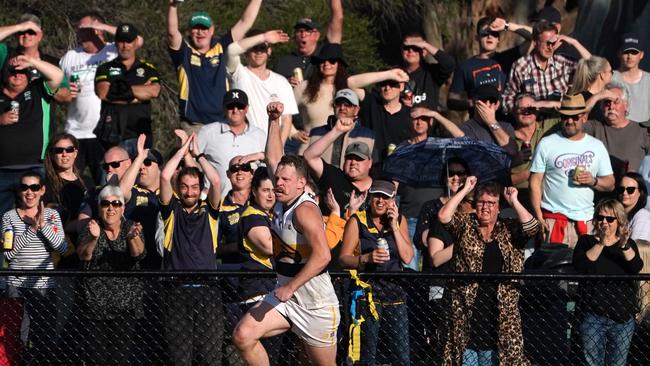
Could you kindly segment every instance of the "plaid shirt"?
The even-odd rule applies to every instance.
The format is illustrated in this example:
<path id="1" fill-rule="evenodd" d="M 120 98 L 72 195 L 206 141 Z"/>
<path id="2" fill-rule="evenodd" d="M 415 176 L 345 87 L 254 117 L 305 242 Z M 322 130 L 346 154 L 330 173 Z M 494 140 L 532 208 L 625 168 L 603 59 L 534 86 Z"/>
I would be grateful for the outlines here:
<path id="1" fill-rule="evenodd" d="M 504 100 L 506 108 L 511 112 L 514 107 L 515 97 L 519 94 L 525 92 L 532 94 L 539 100 L 544 100 L 548 99 L 550 95 L 554 93 L 560 97 L 564 95 L 569 88 L 571 79 L 577 63 L 561 55 L 556 54 L 548 61 L 546 69 L 541 68 L 534 53 L 520 58 L 515 62 L 511 70 L 510 77 L 504 93 Z"/>

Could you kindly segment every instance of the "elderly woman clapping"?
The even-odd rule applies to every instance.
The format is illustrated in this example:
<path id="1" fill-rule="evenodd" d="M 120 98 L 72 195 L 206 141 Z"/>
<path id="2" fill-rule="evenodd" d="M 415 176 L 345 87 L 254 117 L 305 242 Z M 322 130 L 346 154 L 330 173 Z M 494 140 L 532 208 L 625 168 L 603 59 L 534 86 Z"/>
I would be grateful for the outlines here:
<path id="1" fill-rule="evenodd" d="M 142 297 L 143 293 L 143 283 L 141 279 L 130 277 L 84 277 L 81 286 L 82 307 L 81 312 L 85 329 L 92 334 L 87 334 L 84 338 L 87 343 L 85 350 L 89 360 L 111 360 L 111 364 L 120 365 L 128 363 L 129 350 L 132 344 L 136 319 L 143 317 Z M 124 196 L 119 187 L 108 185 L 101 190 L 98 197 L 100 210 L 98 221 L 90 220 L 86 228 L 80 235 L 77 252 L 86 269 L 107 271 L 116 270 L 139 270 L 139 262 L 145 255 L 144 242 L 141 225 L 124 218 Z"/>

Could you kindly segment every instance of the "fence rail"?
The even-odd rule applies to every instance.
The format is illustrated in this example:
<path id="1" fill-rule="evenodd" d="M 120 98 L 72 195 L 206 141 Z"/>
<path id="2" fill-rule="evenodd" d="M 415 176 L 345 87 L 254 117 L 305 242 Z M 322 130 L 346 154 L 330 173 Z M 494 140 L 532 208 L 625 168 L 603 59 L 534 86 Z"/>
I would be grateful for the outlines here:
<path id="1" fill-rule="evenodd" d="M 339 299 L 341 316 L 337 357 L 337 364 L 434 365 L 440 363 L 452 324 L 452 292 L 465 291 L 476 283 L 479 289 L 469 309 L 473 315 L 467 322 L 467 348 L 478 350 L 497 349 L 499 309 L 496 294 L 501 283 L 517 291 L 525 357 L 535 365 L 577 365 L 585 361 L 585 355 L 626 358 L 628 365 L 650 365 L 650 274 L 598 276 L 549 273 L 485 274 L 461 273 L 359 273 L 360 279 L 372 285 L 377 319 L 370 310 L 366 296 L 346 272 L 332 272 L 331 276 Z M 0 276 L 9 282 L 0 299 L 0 365 L 169 365 L 173 364 L 242 365 L 231 340 L 232 328 L 254 301 L 247 301 L 273 287 L 275 274 L 267 272 L 183 271 L 33 271 L 1 270 Z M 305 365 L 302 347 L 294 335 L 288 334 L 263 341 L 273 365 Z M 57 287 L 53 289 L 29 289 L 29 278 L 52 277 Z M 599 337 L 594 320 L 611 330 L 609 339 Z M 613 354 L 605 352 L 607 345 L 615 345 Z M 497 351 L 492 356 L 497 365 Z"/>

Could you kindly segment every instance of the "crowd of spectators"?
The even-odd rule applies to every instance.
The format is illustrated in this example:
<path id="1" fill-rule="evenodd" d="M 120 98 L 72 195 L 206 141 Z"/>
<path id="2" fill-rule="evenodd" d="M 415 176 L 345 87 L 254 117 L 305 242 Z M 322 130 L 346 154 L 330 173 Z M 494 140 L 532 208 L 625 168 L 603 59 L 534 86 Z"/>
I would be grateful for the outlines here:
<path id="1" fill-rule="evenodd" d="M 650 260 L 650 213 L 646 210 L 650 167 L 650 75 L 638 67 L 644 56 L 641 34 L 628 33 L 621 41 L 619 70 L 561 31 L 559 11 L 551 7 L 542 8 L 531 25 L 516 24 L 500 18 L 481 18 L 475 27 L 479 53 L 462 62 L 415 31 L 402 38 L 400 66 L 350 76 L 343 50 L 343 6 L 341 0 L 329 0 L 331 15 L 326 31 L 312 18 L 298 19 L 291 35 L 280 29 L 252 30 L 263 0 L 251 0 L 238 21 L 220 37 L 215 34 L 215 22 L 208 12 L 192 12 L 185 32 L 178 20 L 183 1 L 170 0 L 167 11 L 167 50 L 178 77 L 178 130 L 163 132 L 164 138 L 177 139 L 181 147 L 165 158 L 155 147 L 151 107 L 162 92 L 157 67 L 137 55 L 146 42 L 130 19 L 112 27 L 96 12 L 76 19 L 78 46 L 59 59 L 38 50 L 44 36 L 39 17 L 26 13 L 13 25 L 0 26 L 0 201 L 5 269 L 278 271 L 285 280 L 303 272 L 286 274 L 289 262 L 307 266 L 314 237 L 300 232 L 292 212 L 310 212 L 300 204 L 318 204 L 331 257 L 326 268 L 379 272 L 522 272 L 525 248 L 564 246 L 572 251 L 576 271 L 588 274 L 633 274 L 647 271 Z M 252 277 L 231 283 L 237 301 L 225 303 L 221 287 L 195 280 L 165 279 L 167 307 L 158 311 L 159 321 L 147 321 L 143 309 L 157 306 L 156 293 L 140 279 L 88 277 L 79 282 L 78 299 L 72 299 L 85 323 L 80 336 L 86 358 L 124 366 L 143 327 L 163 331 L 167 358 L 174 364 L 220 364 L 224 336 L 241 317 L 232 339 L 247 362 L 264 346 L 272 364 L 277 364 L 283 338 L 250 339 L 250 319 L 267 293 L 275 291 L 277 303 L 284 303 L 287 283 Z M 527 365 L 518 302 L 520 289 L 511 283 L 485 284 L 471 283 L 427 287 L 425 297 L 448 309 L 448 317 L 433 317 L 439 323 L 441 364 L 447 365 Z M 633 282 L 615 290 L 607 285 L 582 286 L 581 350 L 588 365 L 625 364 L 636 322 L 645 319 L 649 297 L 638 300 Z M 383 171 L 393 156 L 434 138 L 479 140 L 502 150 L 511 164 L 507 182 L 483 181 L 474 167 L 483 157 L 446 159 L 438 184 L 427 186 L 387 178 Z M 379 337 L 386 337 L 392 365 L 410 365 L 409 350 L 409 303 L 415 296 L 388 278 L 369 279 L 373 294 L 358 302 L 362 318 L 360 365 L 377 364 Z M 44 335 L 56 328 L 55 313 L 45 310 L 57 302 L 55 277 L 15 276 L 4 279 L 6 297 L 24 299 L 22 339 L 26 361 L 44 365 L 53 347 Z M 304 342 L 310 358 L 331 357 L 312 350 L 336 345 L 304 330 L 299 323 L 294 330 Z M 295 168 L 300 198 L 287 203 L 286 173 L 286 165 Z M 271 63 L 273 45 L 294 41 L 295 50 Z M 515 32 L 522 41 L 510 50 L 498 49 L 503 32 Z M 68 110 L 62 130 L 53 124 L 54 107 Z M 461 111 L 466 119 L 459 124 L 448 119 L 447 110 Z M 281 234 L 274 230 L 274 220 L 290 217 Z M 448 89 L 447 105 L 442 107 L 439 95 Z M 288 330 L 280 326 L 262 337 Z"/>

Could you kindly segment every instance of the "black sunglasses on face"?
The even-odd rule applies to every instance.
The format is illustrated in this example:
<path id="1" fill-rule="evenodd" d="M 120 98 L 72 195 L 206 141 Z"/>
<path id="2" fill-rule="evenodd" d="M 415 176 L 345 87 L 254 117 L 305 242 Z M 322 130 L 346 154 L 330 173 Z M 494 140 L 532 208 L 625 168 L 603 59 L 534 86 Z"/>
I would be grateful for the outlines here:
<path id="1" fill-rule="evenodd" d="M 251 48 L 250 51 L 250 52 L 257 53 L 266 53 L 269 47 L 266 45 L 258 45 L 256 46 Z"/>
<path id="2" fill-rule="evenodd" d="M 110 162 L 107 162 L 101 165 L 105 171 L 108 171 L 110 167 L 114 169 L 116 169 L 120 167 L 121 163 L 129 159 L 124 159 L 122 160 Z"/>
<path id="3" fill-rule="evenodd" d="M 68 146 L 66 147 L 54 147 L 50 150 L 55 154 L 63 154 L 64 152 L 68 153 L 72 153 L 76 151 L 76 148 L 73 146 Z"/>
<path id="4" fill-rule="evenodd" d="M 110 201 L 108 200 L 101 200 L 100 202 L 100 206 L 103 208 L 107 208 L 110 206 L 111 206 L 115 208 L 119 208 L 123 206 L 123 204 L 121 201 L 117 200 Z"/>
<path id="5" fill-rule="evenodd" d="M 237 104 L 231 104 L 225 107 L 227 108 L 225 109 L 230 110 L 234 110 L 235 108 L 239 110 L 243 110 L 247 107 L 245 105 Z"/>
<path id="6" fill-rule="evenodd" d="M 596 222 L 601 222 L 604 220 L 605 220 L 609 223 L 613 223 L 616 219 L 616 217 L 597 214 L 595 217 Z"/>
<path id="7" fill-rule="evenodd" d="M 147 167 L 149 167 L 154 163 L 158 164 L 157 163 L 155 160 L 150 159 L 146 159 L 143 161 L 143 165 Z"/>
<path id="8" fill-rule="evenodd" d="M 233 165 L 229 168 L 229 172 L 231 173 L 235 173 L 241 171 L 247 172 L 251 172 L 252 170 L 252 168 L 250 164 L 246 163 L 247 164 L 237 164 Z"/>
<path id="9" fill-rule="evenodd" d="M 519 108 L 517 111 L 519 114 L 524 115 L 532 115 L 537 113 L 538 112 L 537 108 L 531 107 L 527 107 L 523 108 Z"/>
<path id="10" fill-rule="evenodd" d="M 632 49 L 628 50 L 627 50 L 623 52 L 623 54 L 627 54 L 636 55 L 640 53 L 640 51 Z"/>
<path id="11" fill-rule="evenodd" d="M 467 172 L 464 170 L 450 170 L 448 173 L 448 177 L 458 176 L 460 177 L 467 176 Z"/>
<path id="12" fill-rule="evenodd" d="M 19 32 L 16 34 L 19 36 L 25 35 L 25 34 L 33 36 L 37 34 L 35 31 L 30 29 L 25 31 Z"/>
<path id="13" fill-rule="evenodd" d="M 42 187 L 42 185 L 40 184 L 33 184 L 29 185 L 21 183 L 19 186 L 20 191 L 24 192 L 28 190 L 32 190 L 30 191 L 35 192 L 39 191 Z"/>
<path id="14" fill-rule="evenodd" d="M 627 192 L 628 195 L 634 194 L 635 190 L 636 192 L 637 187 L 630 186 L 626 187 L 622 186 L 618 186 L 615 191 L 619 194 L 623 194 L 623 192 Z"/>
<path id="15" fill-rule="evenodd" d="M 489 36 L 491 36 L 495 38 L 499 38 L 500 34 L 500 33 L 496 31 L 492 31 L 487 29 L 484 29 L 479 32 L 480 37 L 483 38 Z"/>
<path id="16" fill-rule="evenodd" d="M 407 51 L 409 50 L 415 52 L 421 52 L 422 50 L 422 48 L 416 46 L 410 45 L 402 45 L 402 49 L 403 51 Z"/>

